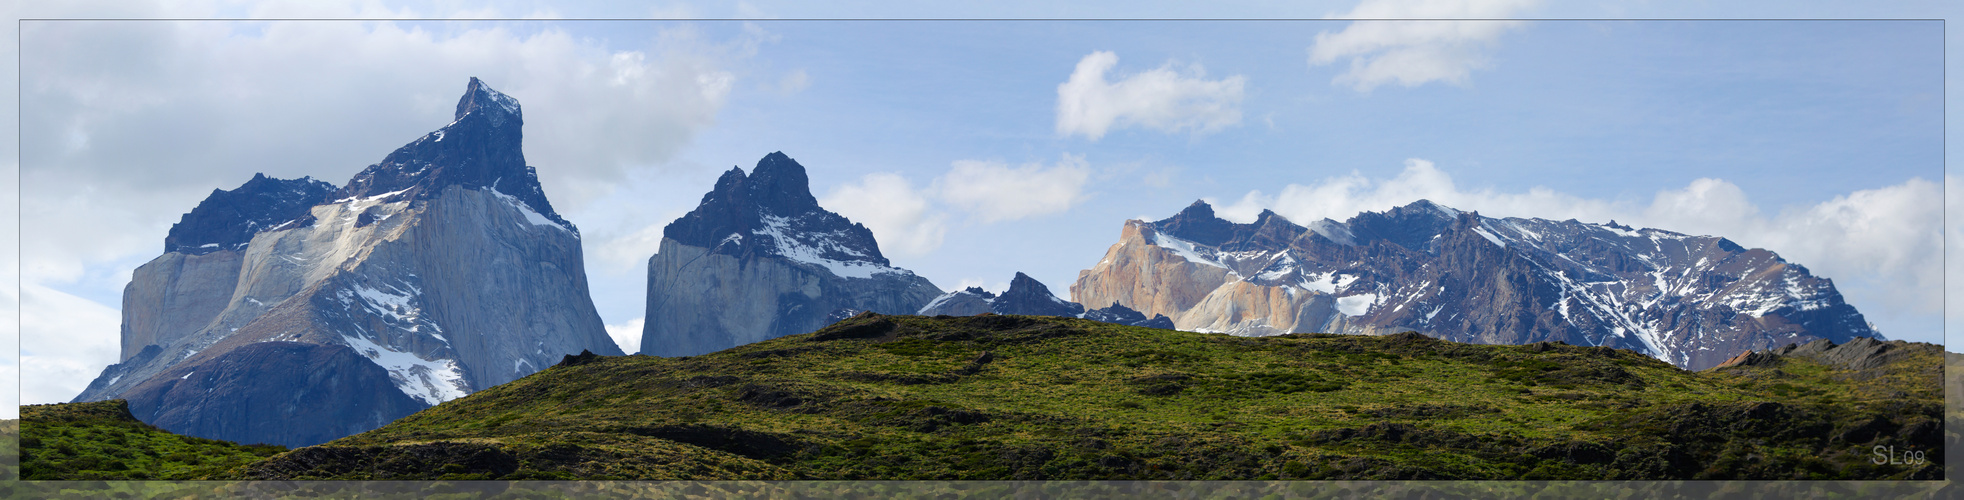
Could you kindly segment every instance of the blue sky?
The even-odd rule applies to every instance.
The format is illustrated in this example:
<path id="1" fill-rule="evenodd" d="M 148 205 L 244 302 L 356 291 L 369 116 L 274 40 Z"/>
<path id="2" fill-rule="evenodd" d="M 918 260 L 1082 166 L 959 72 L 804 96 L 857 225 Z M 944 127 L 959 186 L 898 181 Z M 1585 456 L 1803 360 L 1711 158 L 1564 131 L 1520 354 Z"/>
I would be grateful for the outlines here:
<path id="1" fill-rule="evenodd" d="M 114 357 L 120 295 L 131 269 L 156 256 L 168 226 L 213 188 L 234 188 L 255 173 L 341 182 L 402 144 L 444 124 L 468 76 L 478 76 L 525 104 L 528 157 L 560 212 L 582 228 L 595 305 L 623 345 L 637 345 L 647 260 L 663 226 L 692 208 L 721 172 L 781 150 L 806 165 L 821 203 L 873 228 L 889 258 L 948 289 L 974 285 L 1000 291 L 1015 272 L 1027 272 L 1065 296 L 1078 271 L 1096 263 L 1128 218 L 1165 218 L 1198 198 L 1243 221 L 1266 207 L 1300 222 L 1387 208 L 1423 198 L 1489 215 L 1608 221 L 1725 237 L 1773 250 L 1829 278 L 1891 338 L 1941 342 L 1944 35 L 1939 21 L 1592 21 L 1371 23 L 1332 19 L 1307 21 L 521 22 L 27 22 L 22 33 L 23 398 L 30 404 L 68 398 Z M 189 17 L 421 17 L 476 12 L 502 17 L 553 16 L 860 17 L 883 7 L 897 17 L 933 16 L 882 4 L 848 5 L 817 15 L 794 3 L 666 4 L 645 12 L 620 12 L 579 4 L 542 9 L 518 2 L 476 11 L 449 6 L 360 3 L 319 7 L 218 2 L 186 9 Z M 1425 2 L 1313 2 L 1272 14 L 1290 17 L 1756 17 L 1750 7 L 1669 10 L 1655 5 Z M 1941 17 L 1934 4 L 1907 3 L 1875 10 L 1889 17 Z M 1849 11 L 1803 6 L 1793 15 L 1850 17 Z M 1104 10 L 1057 12 L 1026 5 L 1037 16 L 1107 15 Z M 1245 18 L 1263 8 L 1230 6 L 1220 15 Z"/>

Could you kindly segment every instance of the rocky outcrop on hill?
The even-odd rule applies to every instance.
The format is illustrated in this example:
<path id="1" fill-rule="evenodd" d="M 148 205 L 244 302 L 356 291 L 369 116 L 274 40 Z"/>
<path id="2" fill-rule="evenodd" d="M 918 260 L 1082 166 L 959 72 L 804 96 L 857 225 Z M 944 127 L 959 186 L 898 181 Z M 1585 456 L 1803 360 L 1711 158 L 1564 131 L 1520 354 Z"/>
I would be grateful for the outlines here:
<path id="1" fill-rule="evenodd" d="M 1776 366 L 1782 358 L 1804 358 L 1813 360 L 1841 370 L 1861 371 L 1874 369 L 1912 355 L 1919 350 L 1927 351 L 1938 348 L 1930 344 L 1914 343 L 1899 340 L 1886 342 L 1860 336 L 1844 344 L 1837 344 L 1827 339 L 1819 339 L 1803 344 L 1789 344 L 1781 348 L 1743 352 L 1717 365 L 1713 369 L 1719 369 L 1740 366 Z"/>
<path id="2" fill-rule="evenodd" d="M 1574 221 L 1484 217 L 1422 200 L 1381 213 L 1366 212 L 1344 222 L 1325 219 L 1299 226 L 1268 210 L 1246 225 L 1218 218 L 1207 203 L 1197 202 L 1171 218 L 1154 222 L 1128 220 L 1117 243 L 1070 288 L 1074 299 L 1090 308 L 1120 305 L 1171 318 L 1180 329 L 1250 335 L 1314 332 L 1385 334 L 1411 330 L 1458 342 L 1517 344 L 1551 341 L 1639 350 L 1683 367 L 1701 369 L 1723 362 L 1731 353 L 1823 339 L 1845 342 L 1860 337 L 1880 337 L 1826 280 L 1764 249 L 1746 249 L 1724 238 Z"/>
<path id="3" fill-rule="evenodd" d="M 553 211 L 520 149 L 522 118 L 518 102 L 472 78 L 450 124 L 400 148 L 338 189 L 320 181 L 255 178 L 234 191 L 217 191 L 173 228 L 164 255 L 139 268 L 125 291 L 123 361 L 108 368 L 75 401 L 130 398 L 137 416 L 173 432 L 236 441 L 304 446 L 381 425 L 412 412 L 535 372 L 583 350 L 610 355 L 623 354 L 607 335 L 588 295 L 578 230 Z"/>
<path id="4" fill-rule="evenodd" d="M 763 340 L 813 331 L 839 318 L 865 311 L 889 314 L 913 313 L 942 293 L 931 282 L 907 270 L 895 267 L 881 254 L 870 230 L 820 207 L 810 192 L 804 167 L 779 151 L 763 157 L 749 174 L 736 167 L 722 175 L 697 208 L 666 227 L 657 254 L 650 258 L 647 303 L 641 349 L 642 354 L 665 356 L 696 355 Z"/>

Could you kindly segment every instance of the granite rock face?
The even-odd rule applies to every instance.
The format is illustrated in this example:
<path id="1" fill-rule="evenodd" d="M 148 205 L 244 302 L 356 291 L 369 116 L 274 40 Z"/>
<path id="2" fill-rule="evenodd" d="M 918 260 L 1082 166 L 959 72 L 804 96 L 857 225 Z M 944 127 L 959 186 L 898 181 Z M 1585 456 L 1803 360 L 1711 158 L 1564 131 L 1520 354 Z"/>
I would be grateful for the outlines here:
<path id="1" fill-rule="evenodd" d="M 1366 212 L 1343 222 L 1326 219 L 1300 226 L 1266 210 L 1248 225 L 1222 220 L 1202 201 L 1163 221 L 1129 221 L 1100 264 L 1081 272 L 1071 296 L 1088 307 L 1122 306 L 1171 318 L 1178 329 L 1254 336 L 1301 332 L 1388 334 L 1411 330 L 1458 342 L 1517 344 L 1550 341 L 1638 350 L 1688 369 L 1709 368 L 1742 351 L 1824 339 L 1844 343 L 1859 337 L 1880 337 L 1825 279 L 1764 249 L 1746 249 L 1724 238 L 1574 221 L 1484 217 L 1422 200 L 1381 213 Z"/>
<path id="2" fill-rule="evenodd" d="M 879 250 L 871 231 L 819 206 L 810 193 L 805 168 L 781 152 L 766 155 L 749 174 L 735 167 L 722 176 L 696 209 L 665 227 L 658 253 L 650 258 L 647 305 L 640 353 L 661 356 L 696 355 L 763 340 L 817 330 L 835 318 L 862 311 L 909 315 L 942 293 L 931 282 L 907 270 L 892 266 Z"/>
<path id="3" fill-rule="evenodd" d="M 108 368 L 76 401 L 131 398 L 136 416 L 168 430 L 227 440 L 307 445 L 366 430 L 421 409 L 530 374 L 576 353 L 623 354 L 607 335 L 588 294 L 578 229 L 553 212 L 520 149 L 522 119 L 517 102 L 473 78 L 458 106 L 454 122 L 408 144 L 360 172 L 342 189 L 312 180 L 284 181 L 257 176 L 236 191 L 217 191 L 174 228 L 165 254 L 138 269 L 125 293 L 122 362 Z M 301 408 L 324 412 L 270 426 L 236 420 L 274 417 Z M 195 383 L 207 392 L 185 391 L 196 373 L 225 375 Z M 276 396 L 306 403 L 301 406 L 266 406 Z M 348 359 L 365 360 L 367 368 L 356 368 Z"/>

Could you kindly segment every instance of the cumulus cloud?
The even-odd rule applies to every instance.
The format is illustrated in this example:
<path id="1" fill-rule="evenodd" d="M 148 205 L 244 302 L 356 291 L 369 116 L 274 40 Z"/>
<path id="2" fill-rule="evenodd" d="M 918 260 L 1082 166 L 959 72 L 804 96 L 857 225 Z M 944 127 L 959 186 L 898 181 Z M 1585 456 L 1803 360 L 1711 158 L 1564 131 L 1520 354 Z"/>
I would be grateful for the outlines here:
<path id="1" fill-rule="evenodd" d="M 1066 154 L 1052 164 L 1035 162 L 1013 167 L 1000 161 L 959 160 L 952 163 L 950 169 L 920 188 L 899 174 L 882 172 L 865 175 L 858 182 L 841 185 L 819 200 L 821 205 L 871 229 L 881 245 L 882 251 L 891 255 L 914 256 L 925 255 L 940 247 L 951 224 L 951 213 L 960 213 L 968 220 L 985 224 L 1064 212 L 1089 197 L 1084 189 L 1093 171 L 1082 156 Z"/>
<path id="2" fill-rule="evenodd" d="M 1293 221 L 1305 222 L 1326 218 L 1342 221 L 1362 211 L 1382 211 L 1423 198 L 1460 209 L 1481 210 L 1484 214 L 1506 216 L 1515 215 L 1557 219 L 1574 218 L 1587 221 L 1605 221 L 1620 214 L 1619 208 L 1606 201 L 1585 199 L 1539 187 L 1520 193 L 1506 193 L 1490 189 L 1461 190 L 1449 175 L 1429 160 L 1407 159 L 1401 173 L 1390 179 L 1369 179 L 1358 173 L 1332 177 L 1308 184 L 1288 184 L 1275 196 L 1252 190 L 1236 202 L 1216 208 L 1223 218 L 1251 223 L 1262 209 L 1270 209 Z"/>
<path id="3" fill-rule="evenodd" d="M 945 214 L 933 210 L 928 199 L 905 178 L 895 173 L 874 173 L 863 176 L 858 182 L 836 187 L 820 201 L 821 205 L 869 228 L 881 246 L 882 252 L 890 255 L 913 256 L 924 255 L 940 246 L 948 229 Z"/>
<path id="4" fill-rule="evenodd" d="M 1305 184 L 1290 184 L 1273 196 L 1254 190 L 1216 210 L 1222 217 L 1248 223 L 1264 208 L 1300 223 L 1326 218 L 1344 220 L 1362 211 L 1383 211 L 1421 198 L 1491 217 L 1536 217 L 1555 220 L 1572 218 L 1599 223 L 1610 221 L 1687 233 L 1724 236 L 1746 246 L 1769 249 L 1834 281 L 1845 296 L 1891 337 L 1937 342 L 1936 333 L 1919 329 L 1934 326 L 1918 324 L 1903 330 L 1891 330 L 1891 324 L 1911 324 L 1943 311 L 1944 274 L 1933 272 L 1944 265 L 1943 190 L 1935 182 L 1914 178 L 1895 185 L 1851 192 L 1813 205 L 1788 207 L 1768 216 L 1737 186 L 1720 178 L 1693 179 L 1685 188 L 1661 190 L 1647 204 L 1584 198 L 1538 187 L 1522 192 L 1459 188 L 1448 174 L 1429 161 L 1412 158 L 1401 173 L 1390 179 L 1370 179 L 1354 172 Z M 1964 242 L 1955 232 L 1949 236 L 1954 242 Z"/>
<path id="5" fill-rule="evenodd" d="M 88 334 L 94 332 L 119 332 L 120 316 L 117 311 L 89 300 L 37 285 L 27 284 L 22 287 L 20 324 L 27 333 L 21 340 L 21 403 L 28 404 L 65 402 L 77 396 L 105 367 L 118 361 L 121 341 L 114 335 Z"/>
<path id="6" fill-rule="evenodd" d="M 632 355 L 640 350 L 645 318 L 635 318 L 622 325 L 606 324 L 605 328 L 608 334 L 622 351 Z"/>
<path id="7" fill-rule="evenodd" d="M 1110 80 L 1106 76 L 1117 64 L 1119 58 L 1111 51 L 1098 51 L 1082 58 L 1067 81 L 1059 85 L 1056 124 L 1057 133 L 1064 136 L 1081 135 L 1096 141 L 1114 127 L 1138 126 L 1170 133 L 1186 130 L 1196 134 L 1207 134 L 1241 122 L 1240 106 L 1246 77 L 1238 75 L 1216 80 L 1208 80 L 1202 67 L 1196 64 L 1177 69 L 1171 61 L 1155 69 Z"/>
<path id="8" fill-rule="evenodd" d="M 1473 70 L 1486 68 L 1490 63 L 1487 52 L 1503 34 L 1525 24 L 1518 21 L 1498 21 L 1493 19 L 1510 17 L 1536 4 L 1537 0 L 1366 0 L 1339 18 L 1359 19 L 1338 33 L 1319 32 L 1309 50 L 1310 67 L 1326 65 L 1347 58 L 1350 62 L 1349 70 L 1333 78 L 1332 84 L 1348 86 L 1362 93 L 1390 82 L 1412 87 L 1435 81 L 1466 84 Z M 1425 19 L 1408 21 L 1388 21 L 1384 19 Z"/>
<path id="9" fill-rule="evenodd" d="M 722 66 L 731 58 L 754 52 L 762 33 L 749 29 L 735 41 L 721 44 L 689 29 L 667 30 L 642 46 L 620 50 L 552 28 L 519 33 L 497 23 L 441 24 L 379 22 L 60 22 L 23 25 L 22 131 L 30 147 L 22 149 L 29 280 L 72 280 L 86 263 L 153 252 L 167 227 L 214 188 L 233 188 L 257 172 L 288 178 L 310 175 L 337 183 L 401 145 L 448 122 L 467 78 L 476 75 L 525 104 L 528 161 L 538 167 L 545 190 L 563 212 L 605 193 L 630 170 L 665 161 L 713 122 L 736 77 Z"/>
<path id="10" fill-rule="evenodd" d="M 1086 199 L 1084 188 L 1091 172 L 1083 156 L 1066 154 L 1057 162 L 1050 165 L 1032 162 L 1015 168 L 1001 162 L 965 160 L 954 162 L 951 170 L 934 183 L 934 188 L 947 203 L 968 211 L 985 222 L 1005 221 L 1061 212 Z"/>

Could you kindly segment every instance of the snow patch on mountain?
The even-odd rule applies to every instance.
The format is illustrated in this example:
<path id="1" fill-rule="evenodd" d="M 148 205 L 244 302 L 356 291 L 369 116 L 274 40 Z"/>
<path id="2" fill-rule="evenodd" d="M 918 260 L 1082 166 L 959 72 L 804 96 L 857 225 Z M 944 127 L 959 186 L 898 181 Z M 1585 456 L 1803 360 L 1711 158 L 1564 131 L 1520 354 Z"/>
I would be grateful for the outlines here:
<path id="1" fill-rule="evenodd" d="M 1340 297 L 1336 299 L 1336 304 L 1337 310 L 1343 314 L 1350 316 L 1361 316 L 1367 313 L 1370 309 L 1378 300 L 1377 294 L 1362 294 Z"/>
<path id="2" fill-rule="evenodd" d="M 343 336 L 343 341 L 357 352 L 388 371 L 397 388 L 407 395 L 433 406 L 466 395 L 463 373 L 454 360 L 446 359 L 429 360 L 382 345 L 363 337 L 355 336 Z"/>
<path id="3" fill-rule="evenodd" d="M 1196 251 L 1196 243 L 1167 235 L 1159 232 L 1155 232 L 1151 241 L 1152 244 L 1172 251 L 1187 261 L 1232 270 L 1228 266 L 1217 261 Z"/>
<path id="4" fill-rule="evenodd" d="M 519 211 L 532 226 L 549 226 L 570 233 L 574 231 L 542 215 L 514 196 L 497 191 L 495 181 L 492 187 L 484 189 L 484 191 L 498 198 Z"/>
<path id="5" fill-rule="evenodd" d="M 912 274 L 908 271 L 863 260 L 838 260 L 825 257 L 828 251 L 854 256 L 865 257 L 863 252 L 839 243 L 832 233 L 804 233 L 810 243 L 799 241 L 793 237 L 792 222 L 790 218 L 762 214 L 763 227 L 751 232 L 756 235 L 769 237 L 775 244 L 774 249 L 777 255 L 798 262 L 821 267 L 840 277 L 869 279 L 876 274 Z"/>

